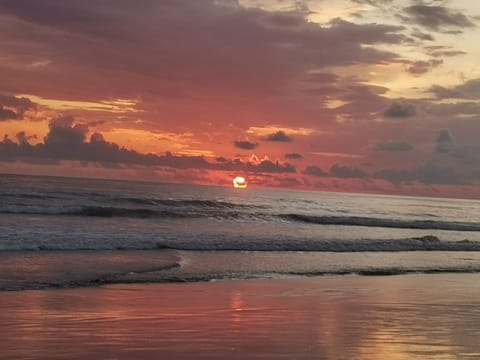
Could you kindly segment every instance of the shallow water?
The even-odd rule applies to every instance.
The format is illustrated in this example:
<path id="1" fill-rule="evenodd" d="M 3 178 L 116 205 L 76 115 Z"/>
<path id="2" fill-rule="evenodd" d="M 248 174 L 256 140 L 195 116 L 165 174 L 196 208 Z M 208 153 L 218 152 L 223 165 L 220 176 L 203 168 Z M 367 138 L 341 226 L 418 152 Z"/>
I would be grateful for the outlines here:
<path id="1" fill-rule="evenodd" d="M 114 359 L 145 359 L 160 358 L 183 359 L 385 359 L 403 360 L 420 359 L 478 359 L 480 355 L 480 274 L 423 274 L 386 277 L 333 276 L 295 279 L 223 281 L 182 284 L 119 285 L 96 288 L 4 292 L 0 298 L 0 333 L 1 359 L 82 359 L 91 358 Z"/>

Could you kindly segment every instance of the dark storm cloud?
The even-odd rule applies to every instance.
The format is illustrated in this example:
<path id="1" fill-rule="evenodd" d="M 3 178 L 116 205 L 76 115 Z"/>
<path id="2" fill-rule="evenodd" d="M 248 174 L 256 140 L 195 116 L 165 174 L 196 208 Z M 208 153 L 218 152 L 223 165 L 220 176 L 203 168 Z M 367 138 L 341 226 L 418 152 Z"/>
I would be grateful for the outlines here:
<path id="1" fill-rule="evenodd" d="M 248 141 L 234 141 L 234 146 L 238 148 L 246 150 L 250 150 L 255 149 L 258 145 L 259 144 Z"/>
<path id="2" fill-rule="evenodd" d="M 284 131 L 277 131 L 277 132 L 267 135 L 265 139 L 266 141 L 275 142 L 292 142 L 293 140 L 293 138 L 285 133 Z"/>
<path id="3" fill-rule="evenodd" d="M 415 105 L 402 102 L 392 102 L 391 106 L 384 111 L 384 116 L 391 118 L 404 118 L 411 117 L 416 115 L 416 110 Z"/>
<path id="4" fill-rule="evenodd" d="M 327 177 L 328 175 L 328 173 L 322 170 L 320 167 L 311 165 L 313 166 L 307 166 L 304 171 L 304 174 L 319 177 Z"/>
<path id="5" fill-rule="evenodd" d="M 169 152 L 161 156 L 153 154 L 143 154 L 106 141 L 102 134 L 96 132 L 88 136 L 89 130 L 88 125 L 76 123 L 72 117 L 62 117 L 50 122 L 48 134 L 44 137 L 43 142 L 35 145 L 30 144 L 29 140 L 36 136 L 27 136 L 25 132 L 17 133 L 16 142 L 6 136 L 0 143 L 0 161 L 8 162 L 17 161 L 32 163 L 42 163 L 57 164 L 64 160 L 98 163 L 108 167 L 120 165 L 135 166 L 146 166 L 169 167 L 179 169 L 199 169 L 229 171 L 242 171 L 256 173 L 296 173 L 295 167 L 287 163 L 274 162 L 269 160 L 265 160 L 258 162 L 243 162 L 238 159 L 231 160 L 223 158 L 213 163 L 200 156 L 176 156 Z"/>
<path id="6" fill-rule="evenodd" d="M 297 159 L 301 159 L 304 157 L 301 154 L 297 153 L 287 153 L 283 156 L 287 159 L 291 159 L 293 160 Z"/>
<path id="7" fill-rule="evenodd" d="M 390 142 L 377 143 L 373 148 L 374 151 L 393 152 L 408 152 L 412 150 L 413 150 L 413 146 L 409 143 L 404 141 L 388 141 Z"/>
<path id="8" fill-rule="evenodd" d="M 358 168 L 339 165 L 340 164 L 334 164 L 330 169 L 329 173 L 332 177 L 343 178 L 362 178 L 366 177 L 366 173 L 362 170 Z"/>
<path id="9" fill-rule="evenodd" d="M 453 29 L 458 32 L 461 29 L 475 27 L 475 24 L 465 15 L 455 10 L 442 6 L 436 6 L 420 5 L 407 6 L 404 10 L 406 16 L 406 20 L 410 23 L 415 23 L 421 25 L 430 30 L 444 32 Z"/>
<path id="10" fill-rule="evenodd" d="M 472 79 L 462 84 L 455 87 L 448 88 L 436 85 L 432 86 L 430 90 L 438 99 L 448 99 L 452 98 L 459 99 L 465 99 L 480 100 L 480 78 Z"/>

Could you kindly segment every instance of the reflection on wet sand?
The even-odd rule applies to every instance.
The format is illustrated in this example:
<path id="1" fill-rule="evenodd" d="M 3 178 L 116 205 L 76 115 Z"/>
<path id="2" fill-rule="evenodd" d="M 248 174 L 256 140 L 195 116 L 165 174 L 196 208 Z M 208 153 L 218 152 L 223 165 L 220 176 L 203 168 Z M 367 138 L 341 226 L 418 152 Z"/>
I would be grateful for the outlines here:
<path id="1" fill-rule="evenodd" d="M 258 280 L 184 284 L 120 285 L 97 288 L 11 292 L 1 292 L 0 332 L 1 358 L 58 358 L 81 359 L 89 358 L 144 359 L 158 358 L 187 359 L 238 359 L 253 358 L 274 359 L 374 359 L 477 359 L 480 352 L 480 290 L 478 286 L 479 275 L 416 275 L 389 277 L 362 277 L 354 276 L 301 279 Z"/>

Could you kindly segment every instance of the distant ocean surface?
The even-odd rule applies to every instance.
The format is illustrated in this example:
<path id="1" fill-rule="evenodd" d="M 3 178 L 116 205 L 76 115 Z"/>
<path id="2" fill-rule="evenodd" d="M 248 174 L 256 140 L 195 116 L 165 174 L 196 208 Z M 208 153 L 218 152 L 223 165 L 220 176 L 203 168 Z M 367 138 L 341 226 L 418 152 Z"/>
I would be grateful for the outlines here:
<path id="1" fill-rule="evenodd" d="M 219 187 L 70 178 L 0 175 L 0 290 L 18 290 L 40 288 L 85 286 L 105 283 L 191 281 L 261 277 L 310 276 L 328 274 L 384 275 L 417 272 L 480 272 L 480 201 L 451 199 L 297 191 L 255 188 L 239 189 Z"/>

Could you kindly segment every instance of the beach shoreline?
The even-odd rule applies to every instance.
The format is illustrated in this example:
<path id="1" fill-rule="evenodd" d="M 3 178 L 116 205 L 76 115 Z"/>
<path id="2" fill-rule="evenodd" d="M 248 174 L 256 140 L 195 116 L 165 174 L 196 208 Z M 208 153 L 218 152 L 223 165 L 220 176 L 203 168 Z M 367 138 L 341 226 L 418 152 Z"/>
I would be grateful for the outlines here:
<path id="1" fill-rule="evenodd" d="M 480 357 L 480 290 L 477 286 L 480 274 L 411 274 L 385 277 L 356 275 L 217 281 L 191 283 L 121 284 L 82 288 L 33 290 L 0 293 L 0 307 L 1 359 L 131 359 L 169 358 L 174 359 L 244 359 L 248 358 L 285 359 L 472 359 Z"/>

